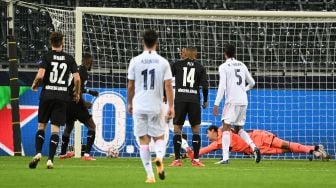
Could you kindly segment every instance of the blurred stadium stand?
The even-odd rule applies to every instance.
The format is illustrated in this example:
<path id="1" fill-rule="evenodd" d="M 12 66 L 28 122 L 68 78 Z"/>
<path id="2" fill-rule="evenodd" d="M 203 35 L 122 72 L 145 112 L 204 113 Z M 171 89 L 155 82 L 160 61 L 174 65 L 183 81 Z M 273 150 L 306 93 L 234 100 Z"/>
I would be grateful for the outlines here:
<path id="1" fill-rule="evenodd" d="M 330 56 L 323 56 L 328 52 L 324 50 L 325 44 L 321 40 L 314 38 L 322 32 L 316 29 L 318 25 L 308 23 L 294 26 L 297 28 L 302 28 L 302 37 L 300 40 L 292 39 L 292 43 L 283 43 L 281 37 L 285 36 L 293 31 L 287 29 L 290 23 L 280 23 L 267 28 L 267 23 L 246 23 L 255 25 L 253 33 L 258 33 L 258 35 L 251 37 L 236 34 L 231 36 L 230 40 L 235 40 L 235 38 L 246 45 L 251 41 L 255 41 L 253 37 L 273 37 L 268 33 L 274 33 L 276 37 L 280 37 L 276 40 L 268 39 L 263 42 L 258 42 L 256 47 L 252 48 L 246 47 L 237 53 L 239 59 L 245 62 L 252 62 L 249 66 L 253 68 L 268 67 L 263 64 L 266 62 L 273 62 L 272 69 L 276 69 L 283 70 L 287 62 L 291 62 L 291 66 L 307 68 L 307 64 L 311 64 L 311 68 L 314 68 L 312 63 L 317 57 L 319 62 L 327 62 L 322 66 L 334 68 L 335 64 L 327 64 L 330 62 L 336 62 L 335 53 Z M 84 6 L 115 7 L 150 8 L 196 9 L 244 10 L 272 10 L 295 11 L 336 11 L 336 4 L 335 0 L 310 0 L 284 1 L 256 0 L 131 0 L 127 1 L 121 0 L 35 0 L 28 1 L 25 2 L 67 7 Z M 18 43 L 18 49 L 19 63 L 21 70 L 36 70 L 35 62 L 43 52 L 48 51 L 48 35 L 54 29 L 47 12 L 20 6 L 17 6 L 15 12 L 15 31 Z M 7 46 L 6 41 L 6 19 L 5 21 L 6 9 L 4 2 L 0 3 L 0 12 L 1 16 L 0 23 L 0 68 L 5 69 L 7 64 L 3 63 L 6 59 Z M 117 43 L 115 48 L 112 49 L 113 58 L 122 58 L 126 56 L 119 57 L 118 54 L 123 53 L 129 53 L 118 49 L 122 47 L 128 50 L 128 47 L 123 47 L 124 43 Z M 234 28 L 242 28 L 244 23 L 237 23 L 237 27 L 232 27 L 231 33 L 242 33 Z M 261 54 L 265 54 L 263 59 L 256 60 L 253 54 Z M 215 30 L 225 27 L 222 22 L 217 24 L 217 27 L 209 28 Z M 227 35 L 216 35 L 218 41 L 222 41 Z M 304 56 L 300 54 L 314 54 L 321 54 L 321 56 Z M 330 49 L 335 49 L 335 42 L 328 44 Z M 211 57 L 207 57 L 209 66 L 216 63 L 210 61 Z M 320 45 L 320 50 L 318 53 L 316 50 L 316 45 Z M 190 37 L 195 38 L 197 34 L 192 32 Z M 168 54 L 168 59 L 173 58 L 174 54 Z M 329 40 L 336 41 L 335 34 Z M 223 45 L 217 43 L 214 48 Z M 277 54 L 291 54 L 286 56 L 282 56 Z M 125 59 L 120 59 L 119 62 L 125 62 Z M 336 31 L 336 25 L 333 25 L 334 31 Z M 170 51 L 173 49 L 160 49 Z M 310 52 L 311 48 L 315 50 L 314 52 Z M 322 59 L 326 57 L 330 59 Z"/>

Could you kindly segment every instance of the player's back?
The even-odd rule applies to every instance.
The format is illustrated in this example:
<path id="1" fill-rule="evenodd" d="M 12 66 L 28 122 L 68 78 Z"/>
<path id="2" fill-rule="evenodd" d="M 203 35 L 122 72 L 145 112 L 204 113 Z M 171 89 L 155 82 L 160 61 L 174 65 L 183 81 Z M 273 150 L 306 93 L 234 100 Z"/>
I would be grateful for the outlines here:
<path id="1" fill-rule="evenodd" d="M 69 85 L 69 79 L 70 73 L 77 72 L 77 66 L 73 57 L 66 53 L 62 52 L 50 51 L 42 56 L 41 60 L 39 63 L 39 67 L 45 69 L 45 74 L 43 80 L 43 86 L 42 90 L 41 95 L 44 99 L 57 99 L 66 101 L 70 100 L 69 93 L 70 92 Z"/>
<path id="2" fill-rule="evenodd" d="M 206 72 L 204 67 L 198 62 L 194 60 L 189 59 L 185 59 L 180 61 L 176 62 L 171 65 L 172 69 L 172 73 L 175 78 L 175 102 L 187 102 L 200 103 L 200 86 L 204 86 L 208 84 Z"/>
<path id="3" fill-rule="evenodd" d="M 247 67 L 241 62 L 233 58 L 231 58 L 226 60 L 226 62 L 219 67 L 219 71 L 224 73 L 226 82 L 225 93 L 225 103 L 227 103 L 239 105 L 247 105 L 248 103 L 246 91 L 246 79 L 251 79 L 253 80 L 248 71 Z"/>
<path id="4" fill-rule="evenodd" d="M 167 60 L 159 55 L 154 51 L 144 51 L 143 53 L 133 58 L 131 61 L 129 69 L 129 79 L 133 77 L 135 81 L 135 94 L 133 100 L 133 112 L 136 113 L 151 114 L 160 113 L 161 105 L 163 98 L 164 84 L 164 80 L 168 80 L 172 78 L 169 64 Z"/>

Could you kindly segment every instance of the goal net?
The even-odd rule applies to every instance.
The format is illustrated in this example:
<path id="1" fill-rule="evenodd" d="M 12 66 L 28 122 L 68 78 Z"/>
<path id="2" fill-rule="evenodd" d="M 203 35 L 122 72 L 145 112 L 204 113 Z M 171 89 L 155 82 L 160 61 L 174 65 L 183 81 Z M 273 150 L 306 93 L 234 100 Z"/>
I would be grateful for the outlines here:
<path id="1" fill-rule="evenodd" d="M 218 66 L 224 62 L 223 48 L 226 43 L 233 43 L 236 47 L 236 58 L 246 64 L 256 81 L 256 87 L 248 93 L 249 101 L 245 130 L 258 129 L 270 131 L 282 139 L 307 145 L 313 145 L 322 144 L 330 154 L 335 154 L 336 121 L 335 117 L 336 105 L 335 79 L 336 43 L 336 24 L 335 13 L 300 12 L 228 11 L 187 10 L 131 9 L 97 8 L 83 8 L 79 7 L 74 11 L 66 11 L 48 8 L 55 30 L 64 32 L 66 41 L 66 51 L 76 56 L 77 64 L 81 61 L 81 53 L 91 53 L 94 58 L 94 64 L 90 76 L 88 87 L 99 91 L 100 95 L 96 98 L 85 96 L 86 100 L 93 102 L 92 114 L 97 126 L 96 139 L 93 150 L 95 156 L 105 155 L 106 151 L 112 148 L 117 149 L 120 155 L 126 157 L 139 156 L 138 145 L 133 133 L 133 127 L 132 118 L 126 113 L 127 105 L 127 70 L 130 59 L 142 52 L 141 34 L 147 27 L 159 31 L 159 46 L 158 53 L 172 62 L 179 60 L 181 48 L 195 45 L 198 51 L 198 59 L 206 68 L 210 80 L 209 107 L 202 111 L 202 120 L 201 131 L 203 147 L 211 143 L 206 138 L 206 130 L 209 125 L 221 126 L 220 117 L 212 116 L 212 109 L 218 86 Z M 277 158 L 308 158 L 308 154 L 298 154 L 288 153 L 271 156 Z M 173 146 L 172 141 L 173 132 L 167 127 L 167 153 L 173 153 Z M 81 127 L 81 136 L 74 142 L 86 144 L 86 127 Z M 187 134 L 191 146 L 191 130 L 187 121 L 182 131 Z M 204 156 L 211 158 L 221 156 L 221 152 L 218 151 Z M 232 153 L 236 157 L 246 157 L 240 153 Z"/>

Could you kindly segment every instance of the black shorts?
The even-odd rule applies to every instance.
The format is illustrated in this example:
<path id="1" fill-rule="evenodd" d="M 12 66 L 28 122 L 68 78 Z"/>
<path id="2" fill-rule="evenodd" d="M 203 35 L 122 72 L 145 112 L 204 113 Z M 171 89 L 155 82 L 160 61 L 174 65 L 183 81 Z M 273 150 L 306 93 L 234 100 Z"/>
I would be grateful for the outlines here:
<path id="1" fill-rule="evenodd" d="M 183 125 L 185 121 L 186 116 L 188 113 L 188 118 L 191 126 L 198 125 L 200 125 L 201 121 L 201 115 L 200 104 L 188 102 L 177 102 L 179 103 L 175 103 L 174 110 L 175 108 L 175 116 L 173 120 L 173 124 L 176 125 Z"/>
<path id="2" fill-rule="evenodd" d="M 82 123 L 86 125 L 88 121 L 92 116 L 90 114 L 88 110 L 85 106 L 83 101 L 76 103 L 72 101 L 73 102 L 69 102 L 67 106 L 66 120 L 67 124 L 73 124 L 71 123 L 77 120 L 78 120 Z"/>
<path id="3" fill-rule="evenodd" d="M 57 99 L 45 99 L 41 98 L 39 102 L 38 115 L 38 122 L 41 123 L 47 123 L 50 119 L 51 124 L 55 125 L 60 126 L 64 125 L 66 120 L 66 108 L 67 104 L 65 101 Z"/>

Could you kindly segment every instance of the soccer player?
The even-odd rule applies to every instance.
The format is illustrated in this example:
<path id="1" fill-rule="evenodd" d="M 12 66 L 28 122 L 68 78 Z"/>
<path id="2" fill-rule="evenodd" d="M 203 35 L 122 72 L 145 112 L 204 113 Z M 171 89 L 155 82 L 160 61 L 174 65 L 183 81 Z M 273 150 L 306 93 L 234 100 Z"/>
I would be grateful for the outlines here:
<path id="1" fill-rule="evenodd" d="M 223 126 L 222 146 L 223 160 L 218 163 L 225 164 L 229 164 L 229 148 L 230 144 L 231 124 L 235 125 L 235 130 L 245 141 L 253 150 L 255 155 L 255 159 L 256 163 L 259 163 L 261 159 L 260 151 L 255 145 L 249 136 L 243 128 L 246 118 L 246 112 L 248 103 L 247 96 L 247 91 L 253 88 L 255 84 L 254 80 L 250 74 L 247 68 L 243 63 L 239 61 L 234 58 L 235 54 L 235 46 L 231 44 L 227 44 L 224 49 L 224 55 L 226 60 L 223 64 L 219 66 L 219 73 L 220 79 L 217 94 L 214 105 L 213 109 L 213 113 L 216 117 L 218 114 L 218 107 L 225 93 L 225 103 L 221 119 Z M 249 84 L 247 86 L 245 81 Z"/>
<path id="2" fill-rule="evenodd" d="M 265 155 L 280 154 L 291 152 L 296 153 L 303 153 L 312 154 L 316 157 L 325 160 L 329 160 L 330 156 L 325 152 L 323 145 L 318 145 L 314 146 L 304 145 L 280 139 L 274 134 L 264 130 L 251 130 L 247 132 L 256 145 L 260 150 L 261 154 Z M 215 126 L 209 126 L 207 130 L 207 136 L 211 143 L 211 144 L 205 147 L 200 149 L 199 155 L 203 155 L 222 148 L 222 128 L 218 128 Z M 231 140 L 230 151 L 235 152 L 241 152 L 247 155 L 251 155 L 253 152 L 250 147 L 242 138 L 233 132 L 232 132 L 231 136 Z M 190 147 L 184 141 L 184 148 L 188 151 L 188 155 L 192 160 L 193 156 L 193 153 Z"/>
<path id="3" fill-rule="evenodd" d="M 74 126 L 75 121 L 78 120 L 82 123 L 88 128 L 87 137 L 87 141 L 84 156 L 81 158 L 84 160 L 95 160 L 90 154 L 91 149 L 95 139 L 95 132 L 96 126 L 92 118 L 92 116 L 87 109 L 92 107 L 92 103 L 86 102 L 80 94 L 80 101 L 77 103 L 73 101 L 68 103 L 67 107 L 66 122 L 66 126 L 62 138 L 61 152 L 59 157 L 62 159 L 70 158 L 74 156 L 74 152 L 66 152 L 69 142 L 69 138 Z M 79 67 L 79 73 L 81 81 L 81 93 L 87 93 L 93 96 L 98 97 L 98 91 L 90 90 L 85 88 L 87 81 L 88 77 L 88 73 L 91 69 L 93 62 L 92 56 L 89 54 L 84 54 L 83 56 L 82 63 Z M 71 85 L 73 89 L 73 81 Z"/>
<path id="4" fill-rule="evenodd" d="M 201 143 L 200 130 L 201 116 L 200 103 L 200 86 L 202 86 L 203 96 L 203 102 L 202 106 L 204 110 L 207 106 L 208 92 L 208 80 L 205 68 L 198 62 L 196 61 L 197 57 L 197 49 L 193 47 L 189 47 L 186 51 L 187 58 L 172 64 L 171 67 L 173 76 L 175 76 L 175 113 L 176 111 L 175 117 L 173 121 L 174 125 L 174 133 L 173 142 L 174 146 L 175 160 L 169 166 L 182 166 L 181 155 L 180 153 L 182 140 L 181 136 L 182 132 L 182 128 L 187 114 L 191 126 L 193 135 L 192 138 L 193 148 L 195 152 L 195 157 L 192 161 L 192 166 L 205 166 L 198 160 L 198 154 L 200 147 Z"/>
<path id="5" fill-rule="evenodd" d="M 47 123 L 50 119 L 51 125 L 51 133 L 49 151 L 49 156 L 47 162 L 47 168 L 52 170 L 54 157 L 59 140 L 59 127 L 65 123 L 66 111 L 66 105 L 71 99 L 69 95 L 69 77 L 71 72 L 74 79 L 74 100 L 78 103 L 80 96 L 80 77 L 78 73 L 76 62 L 72 56 L 62 51 L 64 43 L 64 39 L 62 34 L 58 32 L 52 32 L 49 38 L 49 41 L 53 50 L 45 54 L 38 63 L 39 69 L 31 87 L 36 92 L 40 81 L 42 81 L 42 90 L 40 95 L 40 99 L 38 111 L 38 128 L 35 139 L 35 144 L 36 154 L 33 159 L 29 164 L 29 168 L 35 168 L 42 157 L 41 152 L 45 137 L 45 131 Z"/>
<path id="6" fill-rule="evenodd" d="M 164 127 L 165 119 L 162 113 L 160 113 L 163 96 L 163 86 L 165 90 L 169 107 L 166 114 L 168 119 L 174 118 L 173 91 L 171 81 L 172 75 L 169 63 L 166 59 L 157 54 L 156 50 L 158 41 L 158 33 L 153 30 L 146 30 L 143 35 L 143 39 L 144 49 L 143 53 L 133 58 L 130 62 L 128 73 L 128 113 L 133 115 L 134 131 L 134 135 L 140 139 L 140 156 L 147 175 L 146 183 L 155 183 L 155 178 L 153 172 L 151 161 L 151 156 L 149 148 L 149 143 L 152 137 L 155 142 L 155 149 L 156 157 L 155 162 L 159 178 L 163 180 L 165 177 L 165 173 L 163 164 L 163 160 L 166 150 L 166 145 L 164 141 Z"/>

